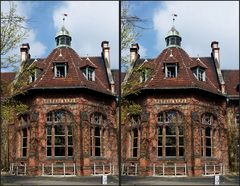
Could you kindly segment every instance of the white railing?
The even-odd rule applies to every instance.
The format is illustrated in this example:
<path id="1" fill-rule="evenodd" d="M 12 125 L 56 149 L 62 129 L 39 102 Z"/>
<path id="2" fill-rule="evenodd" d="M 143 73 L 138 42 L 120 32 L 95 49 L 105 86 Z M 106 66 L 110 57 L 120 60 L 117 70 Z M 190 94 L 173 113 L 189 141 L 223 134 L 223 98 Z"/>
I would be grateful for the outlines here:
<path id="1" fill-rule="evenodd" d="M 134 176 L 138 175 L 138 164 L 137 163 L 131 164 L 124 164 L 123 162 L 121 169 L 122 167 L 121 171 L 122 169 L 122 175 L 130 175 Z"/>
<path id="2" fill-rule="evenodd" d="M 9 171 L 11 175 L 18 175 L 16 176 L 21 175 L 26 175 L 27 173 L 27 167 L 26 163 L 22 164 L 20 164 L 10 163 L 10 171 Z"/>
<path id="3" fill-rule="evenodd" d="M 56 175 L 71 176 L 75 176 L 76 174 L 76 167 L 75 163 L 71 164 L 67 164 L 63 163 L 61 164 L 57 164 L 51 163 L 53 164 L 42 164 L 41 166 L 42 176 L 51 176 Z"/>
<path id="4" fill-rule="evenodd" d="M 94 163 L 92 166 L 92 175 L 117 175 L 118 173 L 118 166 L 111 163 L 109 164 L 98 164 Z"/>
<path id="5" fill-rule="evenodd" d="M 206 176 L 221 175 L 225 175 L 225 165 L 223 164 L 217 164 L 209 165 L 205 163 L 202 168 L 203 168 L 203 174 L 201 175 Z"/>
<path id="6" fill-rule="evenodd" d="M 163 163 L 164 164 L 158 165 L 153 164 L 152 167 L 153 176 L 172 176 L 176 177 L 187 176 L 187 166 L 185 162 L 185 164 L 181 164 L 179 165 L 175 163 L 172 165 L 167 165 Z"/>

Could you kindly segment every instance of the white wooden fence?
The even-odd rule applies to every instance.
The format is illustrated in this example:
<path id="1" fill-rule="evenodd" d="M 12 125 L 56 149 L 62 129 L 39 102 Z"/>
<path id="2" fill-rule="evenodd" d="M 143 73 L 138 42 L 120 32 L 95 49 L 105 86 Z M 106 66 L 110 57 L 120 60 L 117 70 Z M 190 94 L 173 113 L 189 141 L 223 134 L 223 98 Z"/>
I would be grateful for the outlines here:
<path id="1" fill-rule="evenodd" d="M 42 176 L 48 176 L 59 175 L 68 176 L 72 176 L 76 175 L 76 167 L 75 163 L 71 164 L 64 164 L 66 163 L 57 164 L 51 163 L 53 164 L 42 164 L 41 167 L 42 172 Z"/>
<path id="2" fill-rule="evenodd" d="M 118 173 L 118 166 L 111 163 L 107 164 L 99 163 L 94 163 L 92 166 L 92 175 L 117 175 Z"/>
<path id="3" fill-rule="evenodd" d="M 171 165 L 169 165 L 162 163 L 164 164 L 158 165 L 153 164 L 152 167 L 153 176 L 163 176 L 161 177 L 167 176 L 171 176 L 178 177 L 187 176 L 187 167 L 186 163 L 184 164 L 177 164 L 175 163 Z"/>
<path id="4" fill-rule="evenodd" d="M 10 169 L 9 173 L 12 175 L 18 175 L 16 176 L 20 175 L 18 176 L 22 175 L 26 175 L 27 173 L 27 167 L 26 163 L 22 164 L 20 164 L 10 163 Z"/>
<path id="5" fill-rule="evenodd" d="M 202 166 L 203 172 L 203 176 L 207 176 L 220 175 L 225 175 L 225 165 L 223 164 L 217 164 L 209 165 L 205 163 L 203 167 Z"/>

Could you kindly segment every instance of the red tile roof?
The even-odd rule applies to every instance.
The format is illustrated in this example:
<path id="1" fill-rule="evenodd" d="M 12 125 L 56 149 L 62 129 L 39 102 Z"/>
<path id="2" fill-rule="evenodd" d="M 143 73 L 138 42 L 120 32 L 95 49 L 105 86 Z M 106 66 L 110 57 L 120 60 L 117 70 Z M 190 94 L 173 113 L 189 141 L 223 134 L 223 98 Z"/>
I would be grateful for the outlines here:
<path id="1" fill-rule="evenodd" d="M 239 96 L 239 92 L 237 90 L 237 86 L 239 86 L 240 76 L 239 70 L 222 70 L 223 77 L 225 81 L 226 91 L 228 95 L 228 96 L 232 97 Z"/>
<path id="2" fill-rule="evenodd" d="M 141 84 L 141 89 L 164 89 L 169 88 L 167 89 L 184 88 L 197 88 L 212 92 L 212 93 L 221 94 L 220 90 L 220 86 L 218 82 L 218 79 L 214 62 L 211 57 L 201 57 L 199 62 L 196 58 L 192 58 L 181 48 L 174 47 L 172 48 L 168 48 L 164 49 L 160 55 L 155 59 L 146 63 L 153 69 L 152 73 L 146 82 L 142 86 Z M 164 65 L 166 63 L 178 63 L 178 74 L 176 78 L 165 78 Z M 205 72 L 206 74 L 206 81 L 201 81 L 197 80 L 193 74 L 191 67 L 196 66 L 203 66 L 206 70 Z"/>
<path id="3" fill-rule="evenodd" d="M 56 88 L 86 88 L 108 94 L 112 94 L 110 90 L 110 86 L 108 80 L 105 63 L 101 57 L 86 57 L 88 58 L 81 57 L 71 48 L 65 47 L 60 48 L 56 48 L 49 54 L 47 58 L 43 60 L 39 60 L 34 62 L 38 68 L 44 69 L 42 75 L 34 82 L 30 84 L 29 88 L 33 89 Z M 54 63 L 67 63 L 67 74 L 66 78 L 58 78 L 54 77 Z M 95 68 L 95 81 L 88 81 L 84 76 L 80 68 L 85 66 L 90 66 Z"/>

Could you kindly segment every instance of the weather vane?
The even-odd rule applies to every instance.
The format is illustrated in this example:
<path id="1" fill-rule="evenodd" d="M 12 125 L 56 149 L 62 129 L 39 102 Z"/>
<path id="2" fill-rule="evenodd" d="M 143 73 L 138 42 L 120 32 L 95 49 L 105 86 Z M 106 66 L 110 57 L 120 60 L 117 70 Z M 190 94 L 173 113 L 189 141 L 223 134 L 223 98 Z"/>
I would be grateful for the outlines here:
<path id="1" fill-rule="evenodd" d="M 65 13 L 63 15 L 63 24 L 64 26 L 65 17 L 67 17 L 69 15 Z"/>
<path id="2" fill-rule="evenodd" d="M 173 20 L 173 24 L 174 26 L 175 17 L 177 17 L 177 14 L 172 14 Z"/>

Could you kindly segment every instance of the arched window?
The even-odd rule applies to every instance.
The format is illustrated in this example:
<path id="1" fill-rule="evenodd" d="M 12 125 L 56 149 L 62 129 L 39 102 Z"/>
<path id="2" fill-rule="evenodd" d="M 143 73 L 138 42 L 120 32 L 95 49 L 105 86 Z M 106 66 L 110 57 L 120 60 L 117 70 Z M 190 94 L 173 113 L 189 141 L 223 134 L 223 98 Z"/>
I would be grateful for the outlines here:
<path id="1" fill-rule="evenodd" d="M 158 152 L 158 157 L 161 158 L 175 157 L 178 159 L 184 157 L 184 128 L 183 117 L 181 113 L 177 111 L 163 111 L 158 114 L 158 125 L 157 129 L 158 141 L 158 148 L 157 154 Z"/>
<path id="2" fill-rule="evenodd" d="M 130 118 L 130 129 L 129 138 L 130 140 L 129 145 L 130 143 L 129 148 L 129 153 L 130 157 L 138 157 L 140 153 L 140 133 L 139 129 L 140 123 L 140 116 L 138 115 L 132 115 Z"/>
<path id="3" fill-rule="evenodd" d="M 20 133 L 21 139 L 21 149 L 20 151 L 21 157 L 26 158 L 28 156 L 29 140 L 29 133 L 28 126 L 30 122 L 29 117 L 28 115 L 24 115 L 20 117 L 20 125 L 21 129 Z"/>
<path id="4" fill-rule="evenodd" d="M 47 141 L 47 157 L 53 157 L 51 158 L 58 157 L 72 157 L 73 155 L 73 135 L 72 131 L 73 119 L 72 114 L 67 111 L 63 110 L 58 110 L 47 113 L 46 133 Z"/>
<path id="5" fill-rule="evenodd" d="M 206 113 L 202 115 L 202 120 L 203 128 L 201 132 L 201 137 L 202 155 L 204 157 L 212 157 L 213 155 L 214 142 L 215 138 L 214 139 L 215 133 L 214 129 L 213 131 L 213 126 L 214 118 L 212 114 L 210 113 Z"/>
<path id="6" fill-rule="evenodd" d="M 103 142 L 104 134 L 104 126 L 106 122 L 106 118 L 103 114 L 96 112 L 91 115 L 90 123 L 91 121 L 90 139 L 90 152 L 91 156 L 104 156 Z"/>

